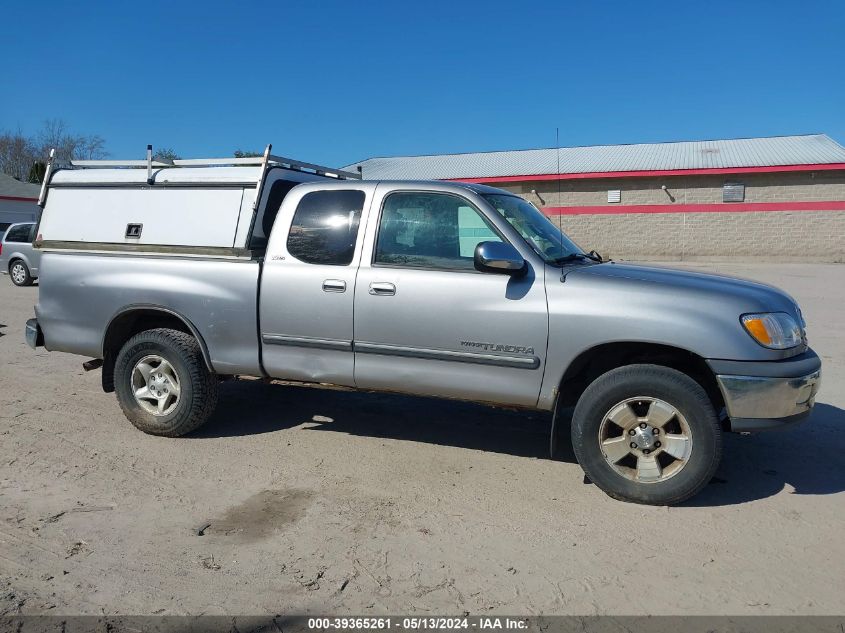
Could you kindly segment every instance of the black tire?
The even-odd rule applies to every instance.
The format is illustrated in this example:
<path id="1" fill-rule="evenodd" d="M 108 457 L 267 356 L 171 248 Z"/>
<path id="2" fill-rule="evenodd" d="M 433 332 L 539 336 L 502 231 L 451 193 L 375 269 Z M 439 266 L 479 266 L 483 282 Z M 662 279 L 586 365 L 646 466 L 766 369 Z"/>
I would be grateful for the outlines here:
<path id="1" fill-rule="evenodd" d="M 24 261 L 19 259 L 15 259 L 10 262 L 8 271 L 13 284 L 20 287 L 31 286 L 33 282 L 33 278 L 28 267 Z"/>
<path id="2" fill-rule="evenodd" d="M 579 463 L 589 479 L 611 497 L 636 503 L 656 505 L 673 505 L 691 498 L 710 482 L 719 464 L 722 450 L 721 430 L 712 404 L 702 387 L 687 375 L 667 367 L 645 364 L 639 364 L 618 368 L 605 373 L 589 385 L 578 401 L 572 420 L 571 431 L 573 449 Z M 657 398 L 669 404 L 685 417 L 691 437 L 691 444 L 686 462 L 672 477 L 652 482 L 634 481 L 620 473 L 605 459 L 599 436 L 602 420 L 617 405 L 627 399 L 638 397 Z"/>
<path id="3" fill-rule="evenodd" d="M 127 419 L 138 429 L 149 434 L 168 437 L 179 437 L 196 430 L 208 419 L 216 407 L 218 396 L 218 382 L 216 376 L 210 372 L 206 366 L 199 343 L 193 336 L 173 329 L 160 328 L 140 332 L 127 341 L 118 354 L 114 370 L 114 382 L 117 399 Z M 133 372 L 139 361 L 150 355 L 161 357 L 171 365 L 179 380 L 180 392 L 179 398 L 172 410 L 163 415 L 155 415 L 145 410 L 134 396 Z"/>

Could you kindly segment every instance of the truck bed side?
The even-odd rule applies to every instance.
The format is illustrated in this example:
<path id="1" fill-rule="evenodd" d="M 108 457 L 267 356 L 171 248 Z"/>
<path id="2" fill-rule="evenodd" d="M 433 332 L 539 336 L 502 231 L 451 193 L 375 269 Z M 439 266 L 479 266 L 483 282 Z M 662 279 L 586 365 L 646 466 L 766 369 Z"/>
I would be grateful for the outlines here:
<path id="1" fill-rule="evenodd" d="M 112 319 L 125 310 L 137 307 L 160 307 L 180 316 L 196 329 L 207 348 L 213 369 L 218 373 L 260 375 L 256 306 L 259 272 L 259 262 L 247 259 L 216 259 L 45 252 L 42 261 L 42 278 L 36 314 L 44 332 L 46 348 L 99 358 L 103 355 L 103 338 Z"/>

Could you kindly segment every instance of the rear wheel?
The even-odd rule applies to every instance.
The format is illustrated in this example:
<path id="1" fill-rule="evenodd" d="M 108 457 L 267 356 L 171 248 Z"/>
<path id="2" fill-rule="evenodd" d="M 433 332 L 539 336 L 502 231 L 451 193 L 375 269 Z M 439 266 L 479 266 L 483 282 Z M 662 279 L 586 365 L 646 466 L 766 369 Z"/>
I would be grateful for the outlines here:
<path id="1" fill-rule="evenodd" d="M 682 502 L 699 492 L 713 477 L 721 456 L 721 431 L 711 402 L 699 384 L 679 371 L 657 365 L 632 365 L 613 370 L 596 379 L 583 393 L 576 407 L 572 423 L 573 450 L 586 475 L 611 497 L 643 504 L 668 505 Z"/>
<path id="2" fill-rule="evenodd" d="M 210 416 L 217 404 L 217 379 L 206 367 L 199 344 L 191 335 L 176 330 L 160 328 L 142 332 L 132 337 L 121 349 L 115 362 L 114 381 L 117 399 L 125 415 L 134 426 L 148 434 L 172 437 L 182 436 L 200 427 Z"/>
<path id="3" fill-rule="evenodd" d="M 11 262 L 9 266 L 9 272 L 12 282 L 17 286 L 28 286 L 33 283 L 33 279 L 29 270 L 24 261 L 18 259 Z"/>

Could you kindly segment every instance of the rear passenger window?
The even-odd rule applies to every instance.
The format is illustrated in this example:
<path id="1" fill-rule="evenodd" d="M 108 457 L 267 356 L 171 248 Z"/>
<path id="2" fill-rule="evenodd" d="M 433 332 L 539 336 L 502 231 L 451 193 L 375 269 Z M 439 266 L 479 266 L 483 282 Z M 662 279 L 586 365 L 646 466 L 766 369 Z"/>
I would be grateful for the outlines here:
<path id="1" fill-rule="evenodd" d="M 31 224 L 16 225 L 9 229 L 4 240 L 10 242 L 31 242 L 31 232 L 35 226 Z"/>
<path id="2" fill-rule="evenodd" d="M 249 246 L 253 250 L 260 250 L 266 248 L 269 237 L 271 233 L 279 210 L 284 198 L 290 191 L 294 187 L 300 183 L 281 179 L 275 181 L 272 185 L 267 197 L 267 201 L 261 214 L 257 219 L 255 224 Z"/>
<path id="3" fill-rule="evenodd" d="M 343 190 L 328 190 L 308 193 L 300 201 L 293 218 L 287 242 L 287 250 L 292 256 L 306 263 L 330 265 L 347 265 L 352 262 L 365 195 L 363 191 Z"/>

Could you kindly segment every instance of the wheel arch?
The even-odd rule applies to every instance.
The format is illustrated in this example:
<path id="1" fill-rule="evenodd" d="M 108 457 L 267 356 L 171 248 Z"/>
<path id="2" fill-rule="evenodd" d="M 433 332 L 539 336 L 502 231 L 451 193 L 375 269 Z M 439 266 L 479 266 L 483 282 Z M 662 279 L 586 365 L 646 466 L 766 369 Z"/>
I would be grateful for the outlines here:
<path id="1" fill-rule="evenodd" d="M 116 356 L 120 349 L 129 338 L 142 331 L 157 328 L 169 328 L 184 332 L 194 337 L 199 344 L 205 364 L 210 373 L 214 373 L 209 351 L 205 341 L 198 329 L 186 316 L 170 308 L 153 304 L 135 304 L 124 307 L 113 315 L 105 329 L 101 345 L 101 352 L 103 360 L 102 379 L 104 392 L 114 392 L 113 373 Z"/>
<path id="2" fill-rule="evenodd" d="M 628 340 L 602 343 L 583 350 L 571 361 L 558 383 L 558 390 L 553 410 L 550 438 L 550 455 L 554 458 L 558 451 L 561 432 L 568 428 L 569 416 L 564 412 L 574 407 L 584 390 L 597 378 L 610 370 L 628 365 L 643 363 L 660 365 L 681 371 L 702 386 L 718 417 L 724 406 L 724 400 L 715 375 L 702 357 L 692 351 L 674 346 L 643 341 L 632 341 Z M 726 417 L 721 421 L 723 430 L 729 430 L 728 421 Z"/>
<path id="3" fill-rule="evenodd" d="M 19 253 L 12 253 L 9 257 L 7 261 L 7 272 L 10 272 L 13 264 L 17 261 L 21 262 L 30 270 L 31 268 L 25 257 Z"/>
<path id="4" fill-rule="evenodd" d="M 14 252 L 8 257 L 6 271 L 11 277 L 12 273 L 12 267 L 16 262 L 20 262 L 25 268 L 27 274 L 31 280 L 35 281 L 38 277 L 32 274 L 32 266 L 24 254 L 18 252 Z"/>
<path id="5" fill-rule="evenodd" d="M 703 357 L 687 349 L 659 343 L 640 341 L 615 341 L 601 344 L 585 349 L 574 358 L 564 372 L 558 384 L 559 405 L 572 407 L 589 384 L 601 375 L 613 369 L 627 365 L 643 363 L 665 366 L 682 372 L 697 382 L 704 389 L 711 401 L 717 414 L 724 406 L 724 401 L 715 376 Z"/>

